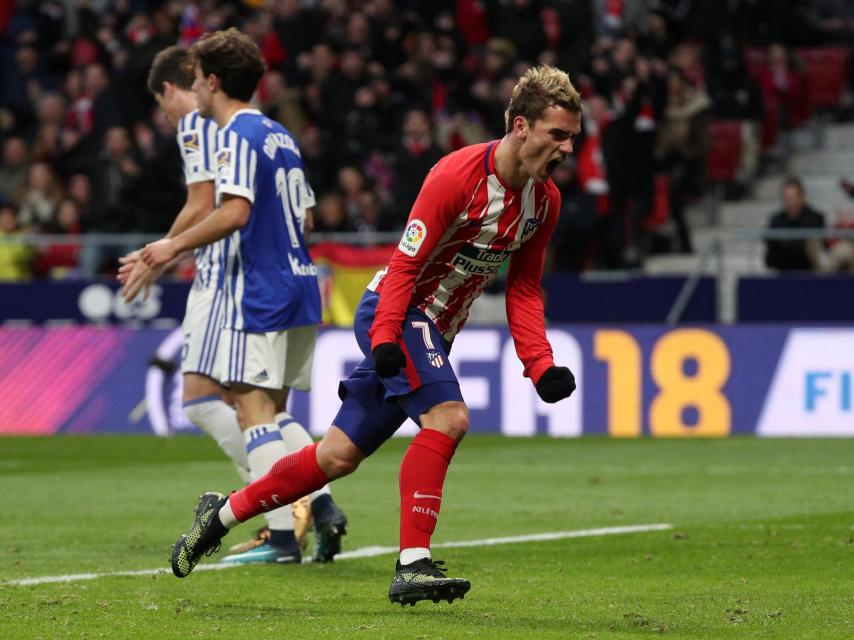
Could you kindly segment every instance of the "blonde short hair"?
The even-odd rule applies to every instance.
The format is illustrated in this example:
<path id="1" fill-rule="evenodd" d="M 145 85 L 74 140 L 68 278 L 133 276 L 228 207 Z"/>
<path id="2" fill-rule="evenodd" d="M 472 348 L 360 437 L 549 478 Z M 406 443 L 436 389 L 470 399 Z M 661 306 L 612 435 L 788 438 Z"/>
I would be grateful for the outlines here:
<path id="1" fill-rule="evenodd" d="M 567 73 L 550 65 L 541 65 L 527 70 L 513 88 L 511 99 L 505 114 L 505 129 L 508 134 L 512 129 L 512 124 L 516 116 L 522 116 L 531 121 L 538 119 L 548 107 L 559 106 L 574 112 L 580 112 L 582 107 L 580 95 L 571 82 Z"/>

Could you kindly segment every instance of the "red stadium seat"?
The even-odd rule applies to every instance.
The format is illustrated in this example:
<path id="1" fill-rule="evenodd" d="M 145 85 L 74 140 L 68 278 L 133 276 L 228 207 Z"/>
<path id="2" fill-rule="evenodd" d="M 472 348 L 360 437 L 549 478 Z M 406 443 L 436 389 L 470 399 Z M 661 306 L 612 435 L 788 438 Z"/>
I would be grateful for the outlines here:
<path id="1" fill-rule="evenodd" d="M 794 50 L 804 64 L 808 80 L 808 100 L 811 107 L 833 108 L 839 105 L 846 86 L 847 80 L 848 50 L 843 47 L 818 47 L 814 48 L 802 47 Z"/>
<path id="2" fill-rule="evenodd" d="M 735 181 L 740 164 L 742 140 L 742 127 L 741 122 L 732 120 L 722 120 L 712 122 L 712 144 L 707 159 L 707 178 L 709 182 L 728 183 Z"/>
<path id="3" fill-rule="evenodd" d="M 718 224 L 721 203 L 724 197 L 724 184 L 735 183 L 740 168 L 742 139 L 742 126 L 740 121 L 728 120 L 712 121 L 711 129 L 712 135 L 712 145 L 707 158 L 707 178 L 710 188 L 706 195 L 705 206 L 710 225 Z"/>

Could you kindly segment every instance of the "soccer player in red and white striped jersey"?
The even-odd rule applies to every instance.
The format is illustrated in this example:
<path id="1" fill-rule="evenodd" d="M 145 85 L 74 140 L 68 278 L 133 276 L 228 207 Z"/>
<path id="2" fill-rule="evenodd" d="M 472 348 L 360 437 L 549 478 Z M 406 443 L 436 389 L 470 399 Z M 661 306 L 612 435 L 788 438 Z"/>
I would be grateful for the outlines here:
<path id="1" fill-rule="evenodd" d="M 216 546 L 227 530 L 283 501 L 292 501 L 333 479 L 349 474 L 399 428 L 408 416 L 421 427 L 404 455 L 400 471 L 401 513 L 399 562 L 388 594 L 391 600 L 402 604 L 461 597 L 471 588 L 468 580 L 447 577 L 431 556 L 430 540 L 438 519 L 445 475 L 456 448 L 469 428 L 468 411 L 447 356 L 472 304 L 490 278 L 509 257 L 507 309 L 510 330 L 526 377 L 531 379 L 544 402 L 556 402 L 571 395 L 576 385 L 570 369 L 555 365 L 545 330 L 541 278 L 546 246 L 557 223 L 561 195 L 549 176 L 572 151 L 574 137 L 580 132 L 581 102 L 566 73 L 548 65 L 529 69 L 515 86 L 505 118 L 506 134 L 501 140 L 466 147 L 441 159 L 428 174 L 389 266 L 374 277 L 357 310 L 354 330 L 365 359 L 339 387 L 343 405 L 323 440 L 281 459 L 268 474 L 227 498 L 211 492 L 202 497 L 193 526 L 178 542 L 190 553 L 190 562 L 172 570 L 183 578 L 205 551 Z"/>

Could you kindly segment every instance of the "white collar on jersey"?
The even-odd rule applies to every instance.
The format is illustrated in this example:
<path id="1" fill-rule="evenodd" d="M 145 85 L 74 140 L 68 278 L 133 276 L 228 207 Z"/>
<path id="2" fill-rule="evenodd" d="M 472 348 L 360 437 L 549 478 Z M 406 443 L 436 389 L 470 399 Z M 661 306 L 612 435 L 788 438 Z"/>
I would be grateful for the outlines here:
<path id="1" fill-rule="evenodd" d="M 237 117 L 242 114 L 256 114 L 261 115 L 261 113 L 258 109 L 252 108 L 245 108 L 239 110 L 234 113 L 224 127 L 221 127 L 224 129 L 230 126 Z"/>

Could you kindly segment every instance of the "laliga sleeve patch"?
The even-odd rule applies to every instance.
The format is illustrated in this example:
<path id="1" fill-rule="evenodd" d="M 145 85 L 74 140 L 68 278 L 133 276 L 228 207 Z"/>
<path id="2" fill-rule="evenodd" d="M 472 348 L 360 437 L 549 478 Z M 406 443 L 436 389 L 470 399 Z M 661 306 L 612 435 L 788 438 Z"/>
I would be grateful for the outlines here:
<path id="1" fill-rule="evenodd" d="M 182 143 L 184 148 L 188 154 L 198 153 L 200 149 L 199 144 L 199 138 L 197 133 L 194 132 L 192 133 L 183 134 L 182 139 Z"/>
<path id="2" fill-rule="evenodd" d="M 417 254 L 427 234 L 427 229 L 425 224 L 421 221 L 417 219 L 413 219 L 408 223 L 398 247 L 401 252 L 412 257 Z"/>

